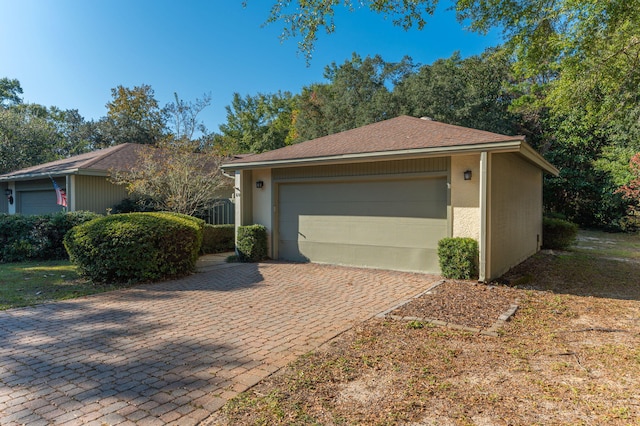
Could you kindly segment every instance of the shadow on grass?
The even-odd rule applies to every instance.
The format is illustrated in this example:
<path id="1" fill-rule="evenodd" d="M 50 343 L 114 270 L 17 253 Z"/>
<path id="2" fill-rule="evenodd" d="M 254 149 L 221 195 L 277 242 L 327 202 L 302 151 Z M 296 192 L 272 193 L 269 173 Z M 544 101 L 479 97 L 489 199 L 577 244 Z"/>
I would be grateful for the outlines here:
<path id="1" fill-rule="evenodd" d="M 583 296 L 630 300 L 640 300 L 640 260 L 636 242 L 633 236 L 601 233 L 590 231 L 580 231 L 578 244 L 569 251 L 542 251 L 511 270 L 501 278 L 512 286 Z"/>

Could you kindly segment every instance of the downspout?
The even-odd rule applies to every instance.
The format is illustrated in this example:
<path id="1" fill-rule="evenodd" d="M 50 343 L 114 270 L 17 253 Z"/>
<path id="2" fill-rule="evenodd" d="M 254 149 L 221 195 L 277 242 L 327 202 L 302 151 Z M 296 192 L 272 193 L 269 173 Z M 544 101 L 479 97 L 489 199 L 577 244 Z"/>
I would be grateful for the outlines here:
<path id="1" fill-rule="evenodd" d="M 480 154 L 480 186 L 479 190 L 480 206 L 480 228 L 479 251 L 479 282 L 485 282 L 487 277 L 487 264 L 488 236 L 487 232 L 488 208 L 488 153 L 485 151 Z"/>

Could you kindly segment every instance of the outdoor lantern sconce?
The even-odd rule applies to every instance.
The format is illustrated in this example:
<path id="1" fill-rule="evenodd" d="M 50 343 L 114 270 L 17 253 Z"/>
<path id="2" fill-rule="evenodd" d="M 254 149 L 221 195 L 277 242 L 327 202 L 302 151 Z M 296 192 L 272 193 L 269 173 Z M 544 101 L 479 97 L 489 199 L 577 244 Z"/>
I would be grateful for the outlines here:
<path id="1" fill-rule="evenodd" d="M 470 170 L 466 170 L 464 173 L 464 180 L 471 180 L 472 176 L 472 171 Z"/>
<path id="2" fill-rule="evenodd" d="M 257 181 L 256 184 L 256 188 L 261 189 L 263 188 L 264 184 L 264 182 L 262 181 Z"/>
<path id="3" fill-rule="evenodd" d="M 13 192 L 12 189 L 6 189 L 5 192 L 5 194 L 7 197 L 9 204 L 12 205 L 14 201 L 14 199 L 12 195 Z"/>

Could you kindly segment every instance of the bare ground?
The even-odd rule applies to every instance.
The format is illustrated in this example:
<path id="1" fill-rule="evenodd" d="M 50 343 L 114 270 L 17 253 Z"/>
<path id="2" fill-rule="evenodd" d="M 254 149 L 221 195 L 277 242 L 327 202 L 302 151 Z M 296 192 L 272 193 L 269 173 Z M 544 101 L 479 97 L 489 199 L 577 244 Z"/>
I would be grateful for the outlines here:
<path id="1" fill-rule="evenodd" d="M 503 324 L 497 337 L 439 326 L 427 321 L 400 321 L 388 317 L 368 320 L 316 351 L 308 354 L 230 402 L 209 420 L 208 424 L 237 424 L 410 425 L 640 425 L 640 263 L 640 238 L 632 236 L 582 232 L 577 247 L 569 252 L 543 252 L 515 268 L 497 282 L 489 286 L 467 281 L 447 281 L 421 297 L 391 313 L 395 315 L 429 319 L 483 329 L 489 326 L 517 300 L 520 307 L 510 321 Z"/>

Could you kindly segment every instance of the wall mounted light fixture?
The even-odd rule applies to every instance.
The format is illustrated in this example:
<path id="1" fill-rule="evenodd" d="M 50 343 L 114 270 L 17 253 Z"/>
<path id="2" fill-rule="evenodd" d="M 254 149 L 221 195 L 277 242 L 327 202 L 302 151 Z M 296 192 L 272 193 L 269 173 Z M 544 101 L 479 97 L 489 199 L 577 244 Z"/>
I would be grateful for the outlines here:
<path id="1" fill-rule="evenodd" d="M 7 197 L 9 204 L 12 205 L 14 201 L 14 199 L 12 195 L 13 192 L 12 189 L 6 189 L 5 192 L 5 194 Z"/>
<path id="2" fill-rule="evenodd" d="M 471 180 L 472 176 L 472 171 L 470 170 L 466 170 L 464 173 L 464 180 Z"/>
<path id="3" fill-rule="evenodd" d="M 262 181 L 257 181 L 256 184 L 256 188 L 260 189 L 263 188 L 264 184 L 264 182 Z"/>

